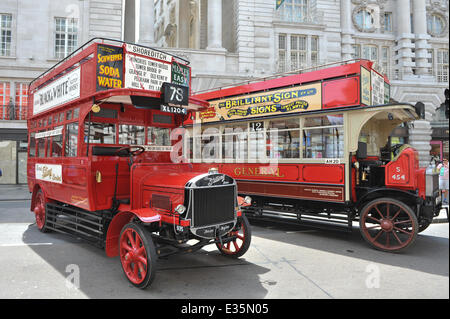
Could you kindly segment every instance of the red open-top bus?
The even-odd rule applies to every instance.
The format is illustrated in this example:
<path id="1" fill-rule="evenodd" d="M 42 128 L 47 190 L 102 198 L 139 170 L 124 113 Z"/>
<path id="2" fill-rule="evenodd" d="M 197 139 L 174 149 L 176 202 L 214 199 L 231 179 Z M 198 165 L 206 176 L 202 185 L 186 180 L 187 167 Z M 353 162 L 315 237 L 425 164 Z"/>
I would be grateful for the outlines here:
<path id="1" fill-rule="evenodd" d="M 133 285 L 143 288 L 151 283 L 155 275 L 155 263 L 158 256 L 165 256 L 178 252 L 194 251 L 214 242 L 225 256 L 241 257 L 249 247 L 251 234 L 247 220 L 241 213 L 240 208 L 251 200 L 237 197 L 236 184 L 233 178 L 213 170 L 194 170 L 191 164 L 179 162 L 179 154 L 174 146 L 177 141 L 176 128 L 195 112 L 206 108 L 208 103 L 190 96 L 190 68 L 184 59 L 150 48 L 114 40 L 97 38 L 88 42 L 62 61 L 31 82 L 29 89 L 28 121 L 29 147 L 27 170 L 29 188 L 32 193 L 31 210 L 35 213 L 37 226 L 41 232 L 53 231 L 71 234 L 89 241 L 105 249 L 108 256 L 119 255 L 125 275 Z M 186 242 L 196 239 L 196 244 Z"/>
<path id="2" fill-rule="evenodd" d="M 210 107 L 198 113 L 185 139 L 185 154 L 195 167 L 214 167 L 236 179 L 240 196 L 251 195 L 253 201 L 251 206 L 245 208 L 246 215 L 252 217 L 305 223 L 309 222 L 338 225 L 351 229 L 353 221 L 359 221 L 362 235 L 373 246 L 384 251 L 399 251 L 414 243 L 417 233 L 428 227 L 442 207 L 437 175 L 419 167 L 418 152 L 408 145 L 391 145 L 389 137 L 394 129 L 401 124 L 419 119 L 424 110 L 418 105 L 401 104 L 391 100 L 389 80 L 375 69 L 373 62 L 365 60 L 351 60 L 315 68 L 311 71 L 265 79 L 231 87 L 217 89 L 195 95 L 199 99 L 210 101 Z"/>

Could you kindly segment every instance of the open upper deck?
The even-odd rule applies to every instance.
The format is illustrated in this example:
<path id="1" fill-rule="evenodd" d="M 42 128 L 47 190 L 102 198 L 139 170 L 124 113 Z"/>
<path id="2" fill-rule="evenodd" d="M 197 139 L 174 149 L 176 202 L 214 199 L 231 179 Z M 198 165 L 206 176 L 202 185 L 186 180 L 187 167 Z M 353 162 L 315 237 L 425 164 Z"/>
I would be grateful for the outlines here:
<path id="1" fill-rule="evenodd" d="M 356 106 L 368 106 L 389 104 L 390 100 L 390 85 L 388 79 L 379 72 L 371 61 L 365 60 L 351 60 L 315 68 L 316 70 L 308 72 L 282 76 L 278 75 L 272 78 L 227 88 L 221 88 L 199 94 L 195 97 L 210 102 L 210 107 L 206 110 L 197 114 L 197 122 L 206 123 L 257 118 L 272 115 L 286 115 L 299 112 L 317 111 Z"/>
<path id="2" fill-rule="evenodd" d="M 100 102 L 131 104 L 137 106 L 159 108 L 162 103 L 175 103 L 189 110 L 199 110 L 207 106 L 206 102 L 190 97 L 191 72 L 188 60 L 151 48 L 110 39 L 100 38 L 94 38 L 82 46 L 67 57 L 32 81 L 29 87 L 29 100 L 28 109 L 29 119 L 46 114 L 59 111 L 75 103 L 80 103 L 90 100 L 92 104 Z M 165 82 L 180 90 L 173 98 L 178 98 L 180 93 L 184 95 L 183 101 L 175 101 L 161 91 L 165 88 Z M 80 110 L 82 114 L 89 112 L 88 110 Z M 163 97 L 168 97 L 163 102 Z"/>

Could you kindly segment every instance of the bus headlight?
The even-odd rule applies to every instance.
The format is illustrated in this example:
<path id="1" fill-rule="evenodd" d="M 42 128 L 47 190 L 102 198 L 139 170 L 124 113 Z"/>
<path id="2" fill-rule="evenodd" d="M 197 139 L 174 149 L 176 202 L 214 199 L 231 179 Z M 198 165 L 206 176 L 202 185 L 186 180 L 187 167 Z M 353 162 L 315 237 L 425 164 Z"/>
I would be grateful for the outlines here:
<path id="1" fill-rule="evenodd" d="M 251 204 L 252 200 L 253 199 L 249 196 L 247 196 L 244 198 L 244 202 L 249 205 Z"/>
<path id="2" fill-rule="evenodd" d="M 180 204 L 176 206 L 175 211 L 177 213 L 181 215 L 182 214 L 186 211 L 186 207 L 184 205 Z"/>

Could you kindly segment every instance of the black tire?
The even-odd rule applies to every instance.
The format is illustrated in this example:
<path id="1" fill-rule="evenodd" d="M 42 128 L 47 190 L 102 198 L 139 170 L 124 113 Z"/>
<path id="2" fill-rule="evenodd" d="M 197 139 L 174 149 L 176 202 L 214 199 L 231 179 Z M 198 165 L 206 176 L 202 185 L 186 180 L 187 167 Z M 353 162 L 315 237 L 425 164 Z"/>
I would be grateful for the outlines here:
<path id="1" fill-rule="evenodd" d="M 136 287 L 143 289 L 147 288 L 154 280 L 156 273 L 157 254 L 151 235 L 140 225 L 132 222 L 125 225 L 122 229 L 119 239 L 119 256 L 124 273 L 129 282 Z M 125 245 L 126 244 L 133 250 L 128 250 Z M 145 276 L 141 275 L 145 270 Z M 131 239 L 127 236 L 131 235 Z M 131 241 L 132 238 L 134 242 Z"/>
<path id="2" fill-rule="evenodd" d="M 216 243 L 217 248 L 223 255 L 234 258 L 238 258 L 245 254 L 250 246 L 252 233 L 251 235 L 251 229 L 250 224 L 247 219 L 245 215 L 242 215 L 239 219 L 234 229 L 229 233 L 221 238 L 223 239 L 235 235 L 239 236 L 235 240 L 227 243 L 222 246 L 220 243 Z M 235 250 L 230 249 L 232 244 Z M 240 246 L 238 242 L 242 242 Z"/>
<path id="3" fill-rule="evenodd" d="M 391 252 L 400 252 L 411 246 L 414 242 L 417 236 L 419 229 L 418 220 L 413 210 L 405 203 L 395 199 L 385 197 L 375 199 L 368 203 L 361 209 L 359 218 L 360 230 L 361 234 L 365 241 L 374 248 L 382 251 Z"/>

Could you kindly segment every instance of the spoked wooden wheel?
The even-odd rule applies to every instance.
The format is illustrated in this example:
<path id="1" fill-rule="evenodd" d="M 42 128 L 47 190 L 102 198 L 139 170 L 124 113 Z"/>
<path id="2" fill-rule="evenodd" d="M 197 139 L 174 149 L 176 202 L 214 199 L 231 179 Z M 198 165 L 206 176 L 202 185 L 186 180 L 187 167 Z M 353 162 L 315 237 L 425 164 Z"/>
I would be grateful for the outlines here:
<path id="1" fill-rule="evenodd" d="M 38 228 L 41 232 L 48 232 L 47 224 L 46 203 L 46 199 L 42 190 L 39 190 L 36 195 L 34 211 L 35 216 L 36 224 Z"/>
<path id="2" fill-rule="evenodd" d="M 216 245 L 220 252 L 224 255 L 237 258 L 245 254 L 248 249 L 250 245 L 251 239 L 251 231 L 250 224 L 244 214 L 237 222 L 241 224 L 236 225 L 234 229 L 229 233 L 221 239 L 225 239 L 228 237 L 235 236 L 236 238 L 232 241 L 227 242 L 222 245 L 218 242 Z"/>
<path id="3" fill-rule="evenodd" d="M 370 202 L 361 210 L 360 217 L 360 230 L 363 237 L 367 242 L 377 249 L 390 252 L 397 252 L 406 248 L 412 244 L 416 239 L 419 228 L 417 218 L 411 208 L 402 202 L 389 198 L 379 198 Z"/>
<path id="4" fill-rule="evenodd" d="M 143 289 L 150 285 L 154 279 L 156 271 L 156 261 L 157 257 L 155 248 L 151 238 L 142 227 L 134 223 L 129 223 L 123 227 L 119 240 L 120 258 L 123 270 L 128 280 L 135 286 Z"/>

